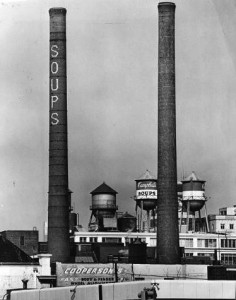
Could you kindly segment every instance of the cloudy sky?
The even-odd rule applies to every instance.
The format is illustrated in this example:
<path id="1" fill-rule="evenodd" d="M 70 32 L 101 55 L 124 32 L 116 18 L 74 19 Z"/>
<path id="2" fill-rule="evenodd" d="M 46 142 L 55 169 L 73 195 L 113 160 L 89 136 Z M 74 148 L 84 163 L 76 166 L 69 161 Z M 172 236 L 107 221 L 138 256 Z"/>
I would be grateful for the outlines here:
<path id="1" fill-rule="evenodd" d="M 17 229 L 31 229 L 36 226 L 42 235 L 43 222 L 47 220 L 48 164 L 49 50 L 49 8 L 62 6 L 67 8 L 67 43 L 69 143 L 69 186 L 73 193 L 73 202 L 75 209 L 80 215 L 80 221 L 86 228 L 90 214 L 91 197 L 90 192 L 104 181 L 118 192 L 117 201 L 120 210 L 134 214 L 135 203 L 131 198 L 135 193 L 135 180 L 148 168 L 152 173 L 157 174 L 157 96 L 158 2 L 153 0 L 70 0 L 66 1 L 54 0 L 47 1 L 35 0 L 3 0 L 0 4 L 0 84 L 1 98 L 0 121 L 0 230 Z M 236 5 L 234 0 L 176 0 L 176 80 L 178 179 L 194 170 L 198 176 L 207 181 L 206 189 L 208 213 L 217 213 L 219 208 L 236 204 L 236 41 L 235 35 L 236 21 Z"/>

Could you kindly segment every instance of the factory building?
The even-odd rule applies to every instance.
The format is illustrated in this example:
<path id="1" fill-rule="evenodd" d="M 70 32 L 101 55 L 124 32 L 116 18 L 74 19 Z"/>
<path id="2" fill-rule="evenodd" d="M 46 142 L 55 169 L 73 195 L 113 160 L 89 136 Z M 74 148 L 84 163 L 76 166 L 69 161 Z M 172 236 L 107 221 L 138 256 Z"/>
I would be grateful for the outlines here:
<path id="1" fill-rule="evenodd" d="M 49 277 L 51 273 L 50 262 L 50 255 L 46 254 L 42 255 L 37 255 L 38 259 L 36 260 L 32 258 L 21 249 L 12 242 L 5 237 L 6 236 L 10 237 L 16 244 L 18 239 L 20 242 L 20 237 L 25 237 L 25 246 L 28 251 L 32 251 L 31 246 L 35 245 L 35 238 L 36 236 L 35 231 L 33 235 L 31 230 L 30 232 L 24 231 L 5 231 L 0 237 L 0 298 L 5 299 L 8 290 L 21 289 L 26 288 L 30 288 L 49 287 L 51 284 L 40 284 L 39 278 L 45 277 Z"/>
<path id="2" fill-rule="evenodd" d="M 2 237 L 3 237 L 11 242 L 16 246 L 27 254 L 27 255 L 32 256 L 37 255 L 39 252 L 38 245 L 39 239 L 39 235 L 38 231 L 35 227 L 34 230 L 12 230 L 2 231 L 1 233 Z"/>
<path id="3" fill-rule="evenodd" d="M 232 206 L 234 207 L 227 207 L 221 208 L 219 209 L 219 213 L 218 215 L 214 214 L 210 214 L 208 217 L 209 223 L 210 232 L 216 232 L 222 234 L 236 234 L 236 206 Z"/>
<path id="4" fill-rule="evenodd" d="M 217 261 L 223 264 L 231 264 L 235 262 L 236 252 L 236 207 L 219 209 L 219 215 L 211 215 L 207 216 L 206 204 L 207 198 L 205 192 L 205 180 L 200 179 L 197 174 L 193 172 L 177 184 L 178 189 L 179 209 L 178 216 L 180 233 L 179 242 L 181 249 L 183 263 L 206 263 L 211 264 Z M 150 227 L 154 230 L 145 230 L 145 226 L 141 229 L 139 221 L 139 217 L 136 218 L 128 213 L 123 214 L 117 211 L 111 216 L 117 219 L 115 223 L 118 223 L 116 230 L 113 228 L 107 230 L 81 231 L 75 231 L 73 238 L 76 250 L 76 258 L 77 262 L 89 261 L 94 262 L 108 261 L 108 252 L 114 256 L 119 256 L 122 261 L 128 261 L 128 257 L 130 252 L 129 246 L 136 243 L 137 241 L 146 245 L 146 257 L 148 263 L 155 263 L 156 259 L 156 251 L 157 243 L 155 230 L 157 215 L 150 218 Z M 136 211 L 137 209 L 137 202 L 143 209 L 149 207 L 149 199 L 145 198 L 138 199 L 137 195 L 149 194 L 158 180 L 147 170 L 136 182 Z M 104 202 L 104 195 L 112 195 L 112 204 L 114 210 L 117 206 L 116 191 L 103 183 L 90 194 L 101 195 L 95 199 L 101 199 L 101 202 L 92 203 L 92 207 L 101 209 L 107 207 L 108 203 Z M 98 255 L 99 244 L 105 248 L 103 256 Z M 149 189 L 140 190 L 140 182 L 142 187 L 144 182 Z M 157 195 L 157 190 L 152 194 Z M 158 197 L 156 197 L 154 201 L 158 201 Z M 108 196 L 107 201 L 111 201 Z M 203 214 L 200 213 L 203 208 Z M 195 217 L 196 212 L 199 214 Z"/>
<path id="5" fill-rule="evenodd" d="M 182 263 L 190 263 L 188 264 L 203 263 L 212 264 L 217 261 L 221 264 L 225 264 L 229 265 L 236 264 L 236 233 L 230 233 L 226 234 L 216 233 L 189 232 L 187 233 L 180 233 L 180 238 L 179 240 L 181 249 L 183 250 Z M 122 232 L 75 232 L 73 239 L 77 249 L 77 254 L 80 255 L 80 249 L 92 249 L 92 244 L 95 243 L 103 245 L 113 243 L 113 249 L 117 249 L 116 253 L 113 250 L 113 255 L 124 257 L 121 251 L 121 243 L 123 246 L 123 250 L 127 250 L 129 245 L 134 243 L 138 240 L 147 245 L 146 251 L 147 263 L 151 263 L 155 262 L 156 234 L 152 232 L 130 232 L 129 234 Z M 90 262 L 100 262 L 95 260 L 94 259 L 94 255 L 87 252 L 87 256 L 91 257 Z M 86 258 L 86 251 L 82 251 L 84 262 Z M 114 246 L 116 243 L 117 248 Z M 108 254 L 107 259 L 108 261 Z"/>

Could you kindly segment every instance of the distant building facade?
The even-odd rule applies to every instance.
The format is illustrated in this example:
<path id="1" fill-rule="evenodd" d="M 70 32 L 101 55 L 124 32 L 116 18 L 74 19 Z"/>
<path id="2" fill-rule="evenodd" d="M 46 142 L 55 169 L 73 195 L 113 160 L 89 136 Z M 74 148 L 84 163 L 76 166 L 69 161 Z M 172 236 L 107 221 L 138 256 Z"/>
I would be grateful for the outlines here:
<path id="1" fill-rule="evenodd" d="M 218 260 L 221 264 L 225 264 L 230 265 L 236 264 L 236 233 L 223 234 L 217 233 L 191 232 L 186 233 L 180 233 L 180 245 L 184 250 L 184 257 L 206 257 L 210 258 L 210 261 Z M 156 233 L 150 232 L 128 232 L 75 232 L 74 237 L 74 242 L 78 250 L 84 247 L 90 243 L 111 243 L 118 244 L 122 243 L 125 247 L 134 242 L 138 239 L 140 241 L 147 244 L 147 250 L 152 247 L 156 247 Z"/>
<path id="2" fill-rule="evenodd" d="M 33 256 L 38 254 L 38 249 L 39 235 L 38 230 L 9 230 L 1 232 L 1 235 L 10 241 L 19 248 L 23 251 L 30 256 Z"/>
<path id="3" fill-rule="evenodd" d="M 228 207 L 220 208 L 219 210 L 219 214 L 217 215 L 212 214 L 208 216 L 209 222 L 210 232 L 212 232 L 224 234 L 236 234 L 236 206 L 232 206 L 234 207 Z"/>

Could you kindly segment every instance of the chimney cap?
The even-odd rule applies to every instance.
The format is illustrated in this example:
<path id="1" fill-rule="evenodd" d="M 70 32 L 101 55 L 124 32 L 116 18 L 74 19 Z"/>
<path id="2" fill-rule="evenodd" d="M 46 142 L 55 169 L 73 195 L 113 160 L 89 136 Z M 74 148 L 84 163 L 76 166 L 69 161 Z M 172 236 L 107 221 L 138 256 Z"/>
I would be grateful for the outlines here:
<path id="1" fill-rule="evenodd" d="M 171 6 L 176 7 L 175 3 L 173 2 L 159 2 L 158 5 L 158 7 L 163 6 Z"/>
<path id="2" fill-rule="evenodd" d="M 50 15 L 57 14 L 61 14 L 66 15 L 67 11 L 65 8 L 61 7 L 54 7 L 49 9 L 49 13 Z"/>

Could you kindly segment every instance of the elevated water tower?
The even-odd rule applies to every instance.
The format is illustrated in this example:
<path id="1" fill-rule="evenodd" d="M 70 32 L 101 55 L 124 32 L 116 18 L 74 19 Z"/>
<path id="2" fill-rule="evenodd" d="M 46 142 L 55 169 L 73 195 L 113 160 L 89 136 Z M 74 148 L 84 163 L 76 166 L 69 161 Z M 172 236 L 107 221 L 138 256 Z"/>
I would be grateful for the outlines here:
<path id="1" fill-rule="evenodd" d="M 93 195 L 92 196 L 92 204 L 90 207 L 91 212 L 91 216 L 89 222 L 89 231 L 106 231 L 117 230 L 117 223 L 116 212 L 118 208 L 116 204 L 116 196 L 117 192 L 110 187 L 104 182 L 89 194 Z"/>
<path id="2" fill-rule="evenodd" d="M 136 209 L 137 227 L 138 231 L 150 231 L 150 213 L 151 211 L 154 219 L 155 217 L 155 211 L 157 203 L 157 180 L 147 169 L 146 171 L 140 178 L 135 180 L 136 182 L 136 195 L 134 198 L 136 202 Z"/>
<path id="3" fill-rule="evenodd" d="M 196 231 L 196 220 L 195 215 L 197 211 L 199 215 L 198 223 L 199 221 L 199 229 L 202 230 L 204 225 L 202 221 L 201 210 L 204 209 L 205 217 L 205 224 L 207 232 L 209 232 L 209 227 L 208 223 L 207 214 L 206 203 L 207 199 L 205 195 L 205 181 L 196 176 L 195 172 L 192 172 L 190 175 L 182 180 L 182 205 L 180 221 L 180 231 L 181 233 L 181 228 L 184 211 L 186 216 L 186 230 L 189 231 L 189 230 Z M 192 225 L 190 229 L 190 217 L 192 217 Z"/>

